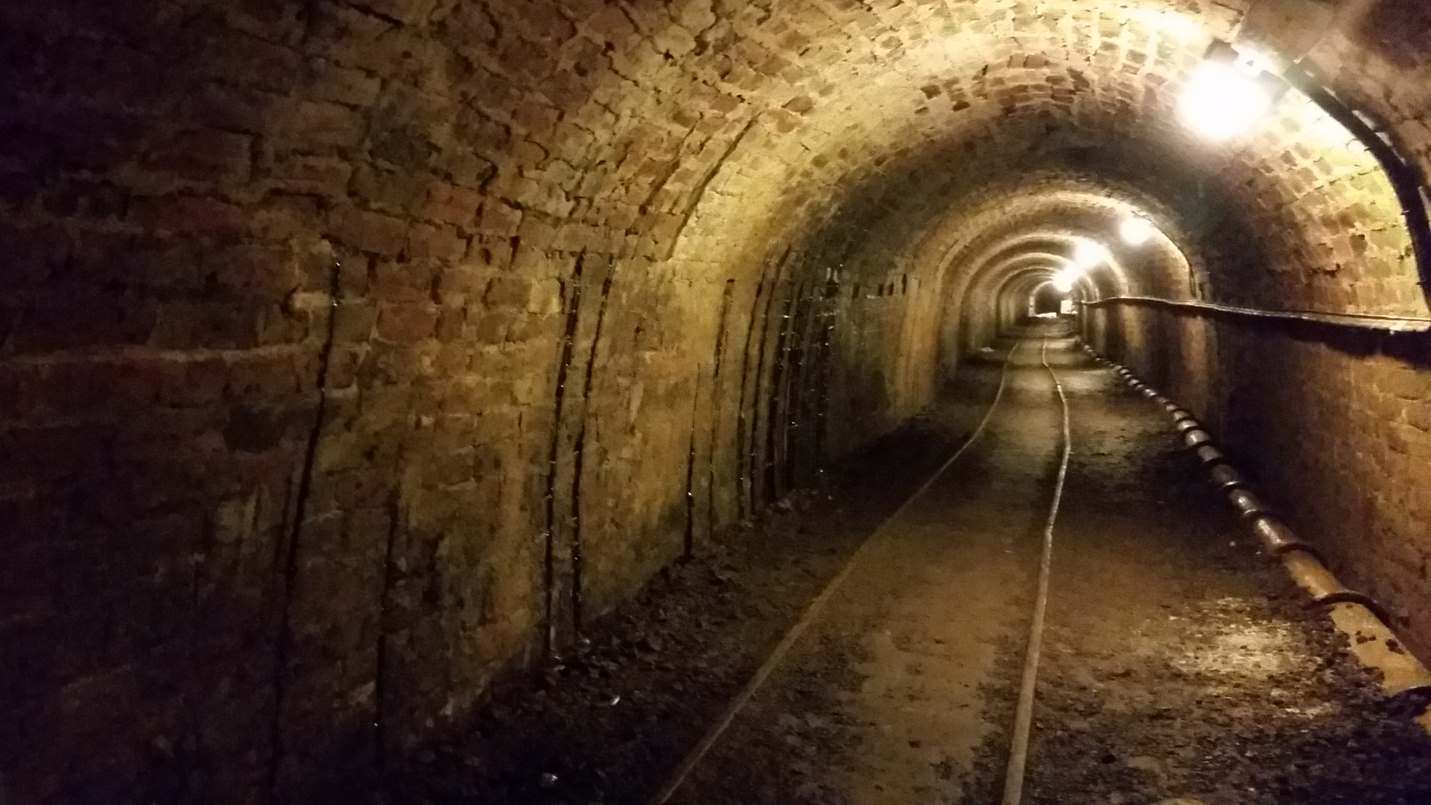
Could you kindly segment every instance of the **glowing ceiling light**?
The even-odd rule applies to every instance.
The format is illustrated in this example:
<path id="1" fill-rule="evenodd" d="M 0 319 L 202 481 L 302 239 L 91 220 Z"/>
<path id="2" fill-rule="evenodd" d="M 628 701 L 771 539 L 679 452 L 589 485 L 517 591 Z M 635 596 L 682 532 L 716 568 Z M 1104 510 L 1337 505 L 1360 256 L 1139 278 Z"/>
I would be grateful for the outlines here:
<path id="1" fill-rule="evenodd" d="M 1222 60 L 1205 60 L 1193 72 L 1181 98 L 1180 115 L 1186 125 L 1201 136 L 1214 141 L 1224 141 L 1247 131 L 1272 108 L 1272 96 L 1253 68 Z"/>
<path id="2" fill-rule="evenodd" d="M 1121 221 L 1119 229 L 1121 238 L 1126 245 L 1137 247 L 1146 244 L 1156 234 L 1156 228 L 1147 219 L 1137 216 L 1130 216 Z"/>
<path id="3" fill-rule="evenodd" d="M 1059 293 L 1066 294 L 1070 292 L 1079 279 L 1081 279 L 1084 273 L 1082 269 L 1074 266 L 1069 266 L 1062 269 L 1055 274 L 1051 280 L 1051 284 Z"/>
<path id="4" fill-rule="evenodd" d="M 1079 268 L 1090 269 L 1102 264 L 1107 258 L 1107 249 L 1095 241 L 1084 239 L 1079 239 L 1074 248 L 1073 261 Z"/>

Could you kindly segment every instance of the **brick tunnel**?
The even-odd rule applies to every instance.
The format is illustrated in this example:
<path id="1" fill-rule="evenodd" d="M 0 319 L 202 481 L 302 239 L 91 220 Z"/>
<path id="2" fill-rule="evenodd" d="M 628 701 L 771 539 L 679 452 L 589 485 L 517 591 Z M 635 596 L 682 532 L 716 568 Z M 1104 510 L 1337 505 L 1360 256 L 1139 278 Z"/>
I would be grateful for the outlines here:
<path id="1" fill-rule="evenodd" d="M 1059 802 L 1431 802 L 1426 673 L 1431 651 L 1431 240 L 1425 211 L 1431 155 L 1431 5 L 1410 0 L 13 0 L 0 6 L 0 266 L 0 533 L 0 802 L 983 802 L 996 800 Z"/>

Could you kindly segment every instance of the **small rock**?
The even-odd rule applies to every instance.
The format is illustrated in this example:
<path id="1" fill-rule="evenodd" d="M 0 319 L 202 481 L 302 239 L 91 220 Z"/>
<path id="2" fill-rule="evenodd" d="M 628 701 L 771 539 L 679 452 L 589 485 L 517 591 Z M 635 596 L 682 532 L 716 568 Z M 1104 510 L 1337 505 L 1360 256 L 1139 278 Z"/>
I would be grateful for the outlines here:
<path id="1" fill-rule="evenodd" d="M 1129 768 L 1150 773 L 1156 775 L 1161 775 L 1162 766 L 1158 760 L 1149 756 L 1137 756 L 1127 760 L 1125 765 Z"/>

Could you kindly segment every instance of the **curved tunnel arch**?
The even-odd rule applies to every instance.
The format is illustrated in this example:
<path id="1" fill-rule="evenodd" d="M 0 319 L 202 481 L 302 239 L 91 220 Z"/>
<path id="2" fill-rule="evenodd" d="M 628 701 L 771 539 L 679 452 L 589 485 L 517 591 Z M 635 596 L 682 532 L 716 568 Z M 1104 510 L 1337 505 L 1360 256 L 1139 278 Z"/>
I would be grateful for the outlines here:
<path id="1" fill-rule="evenodd" d="M 1313 102 L 1290 91 L 1252 134 L 1215 146 L 1190 135 L 1176 114 L 1181 90 L 1213 40 L 1236 40 L 1253 0 L 981 0 L 923 3 L 386 0 L 252 3 L 69 0 L 4 4 L 0 42 L 10 46 L 0 198 L 10 288 L 0 306 L 3 442 L 22 476 L 0 490 L 17 515 L 12 577 L 39 580 L 14 594 L 17 656 L 48 658 L 44 637 L 122 609 L 150 613 L 131 646 L 88 646 L 34 674 L 0 668 L 0 688 L 34 690 L 27 719 L 67 714 L 66 689 L 134 674 L 164 678 L 165 661 L 202 670 L 216 695 L 178 688 L 122 703 L 110 737 L 131 745 L 196 745 L 235 758 L 235 785 L 305 767 L 378 722 L 384 744 L 404 749 L 462 722 L 500 668 L 556 649 L 672 561 L 917 413 L 994 327 L 1000 290 L 1034 280 L 1042 254 L 1066 257 L 1073 237 L 1107 243 L 1119 268 L 1090 278 L 1083 294 L 1411 316 L 1427 311 L 1395 194 L 1370 155 Z M 1417 518 L 1431 516 L 1417 473 L 1428 443 L 1424 343 L 1296 331 L 1128 306 L 1108 306 L 1087 317 L 1088 337 L 1197 410 L 1248 455 L 1284 458 L 1265 468 L 1273 493 L 1291 498 L 1298 483 L 1347 491 L 1308 502 L 1309 529 L 1366 521 L 1367 537 L 1323 546 L 1355 581 L 1406 611 L 1418 647 L 1431 647 L 1427 580 L 1390 557 L 1427 556 Z M 1431 59 L 1419 4 L 1352 2 L 1299 62 L 1338 97 L 1374 118 L 1422 179 L 1431 168 Z M 1145 215 L 1162 233 L 1138 251 L 1117 244 L 1119 217 Z M 55 746 L 24 773 L 58 787 L 68 747 Z M 1345 419 L 1358 431 L 1309 446 L 1302 425 Z M 69 577 L 95 580 L 96 592 L 66 593 Z"/>
<path id="2" fill-rule="evenodd" d="M 1017 273 L 1010 276 L 999 286 L 993 296 L 993 303 L 996 313 L 996 332 L 1010 332 L 1031 313 L 1058 312 L 1063 299 L 1077 301 L 1083 294 L 1087 283 L 1079 282 L 1068 292 L 1062 292 L 1055 285 L 1056 272 L 1044 269 Z M 1052 310 L 1048 311 L 1041 309 L 1041 303 L 1048 303 Z"/>
<path id="3" fill-rule="evenodd" d="M 1078 245 L 1090 240 L 1089 230 L 1026 229 L 1021 225 L 1014 225 L 1015 234 L 995 241 L 977 253 L 969 262 L 972 267 L 963 272 L 951 291 L 951 298 L 959 301 L 959 315 L 943 322 L 946 371 L 956 366 L 960 354 L 985 345 L 996 332 L 988 307 L 993 285 L 1001 281 L 1004 273 L 1018 266 L 1029 255 L 1051 255 L 1066 265 L 1074 265 L 1074 253 Z M 1128 280 L 1120 264 L 1115 259 L 1091 270 L 1088 277 L 1102 283 L 1100 296 L 1117 296 L 1127 292 Z"/>

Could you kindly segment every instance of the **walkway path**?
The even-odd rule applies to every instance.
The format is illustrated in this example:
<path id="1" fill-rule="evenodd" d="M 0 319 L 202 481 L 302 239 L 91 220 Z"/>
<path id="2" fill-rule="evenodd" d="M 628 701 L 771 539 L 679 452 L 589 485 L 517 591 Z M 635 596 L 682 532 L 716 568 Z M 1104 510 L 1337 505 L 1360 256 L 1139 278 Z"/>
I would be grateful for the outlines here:
<path id="1" fill-rule="evenodd" d="M 592 630 L 590 647 L 536 682 L 498 689 L 471 737 L 392 765 L 380 802 L 643 803 L 668 790 L 670 803 L 724 804 L 1000 802 L 1046 524 L 1064 443 L 1056 375 L 1069 405 L 1071 455 L 1057 519 L 1023 801 L 1054 803 L 1431 803 L 1431 742 L 1408 718 L 1418 701 L 1387 701 L 1276 566 L 1262 560 L 1182 451 L 1162 411 L 1091 363 L 1055 324 L 1023 331 L 967 363 L 954 390 L 929 415 L 854 466 L 864 473 L 813 494 L 657 579 L 648 591 Z M 912 500 L 895 508 L 955 450 L 963 451 Z"/>
<path id="2" fill-rule="evenodd" d="M 1067 337 L 1046 339 L 1047 325 L 1000 347 L 1013 352 L 1003 394 L 982 434 L 932 486 L 882 527 L 856 558 L 848 576 L 799 643 L 671 799 L 675 802 L 863 803 L 998 802 L 1001 796 L 1043 539 L 1061 452 L 1061 407 L 1043 353 L 1067 392 L 1072 424 L 1071 459 L 1058 518 L 1025 800 L 1055 802 L 1144 802 L 1175 798 L 1232 803 L 1326 801 L 1431 801 L 1431 777 L 1414 784 L 1398 774 L 1367 791 L 1363 771 L 1384 748 L 1376 727 L 1359 734 L 1345 723 L 1348 707 L 1373 707 L 1327 685 L 1334 640 L 1294 604 L 1300 599 L 1277 574 L 1259 566 L 1219 500 L 1206 491 L 1168 430 L 1164 414 L 1089 362 Z M 1311 749 L 1305 769 L 1289 748 Z"/>

